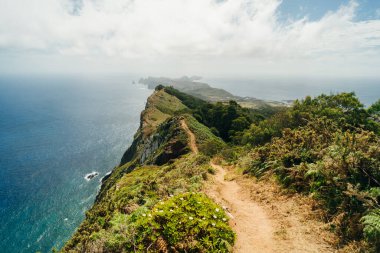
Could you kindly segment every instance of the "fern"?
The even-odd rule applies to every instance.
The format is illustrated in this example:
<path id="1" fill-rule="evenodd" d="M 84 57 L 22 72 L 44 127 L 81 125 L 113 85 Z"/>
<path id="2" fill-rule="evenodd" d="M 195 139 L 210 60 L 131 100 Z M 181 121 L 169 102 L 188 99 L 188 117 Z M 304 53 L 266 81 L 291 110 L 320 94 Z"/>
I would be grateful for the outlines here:
<path id="1" fill-rule="evenodd" d="M 379 245 L 380 241 L 380 209 L 375 209 L 366 215 L 362 217 L 361 221 L 364 226 L 363 232 L 368 241 L 372 241 Z"/>
<path id="2" fill-rule="evenodd" d="M 267 163 L 263 163 L 259 161 L 255 160 L 251 162 L 251 164 L 249 169 L 245 171 L 247 172 L 257 178 L 258 178 L 262 177 L 265 172 L 270 168 L 270 165 Z"/>
<path id="3" fill-rule="evenodd" d="M 374 187 L 369 190 L 369 195 L 373 198 L 377 199 L 380 198 L 380 187 Z"/>

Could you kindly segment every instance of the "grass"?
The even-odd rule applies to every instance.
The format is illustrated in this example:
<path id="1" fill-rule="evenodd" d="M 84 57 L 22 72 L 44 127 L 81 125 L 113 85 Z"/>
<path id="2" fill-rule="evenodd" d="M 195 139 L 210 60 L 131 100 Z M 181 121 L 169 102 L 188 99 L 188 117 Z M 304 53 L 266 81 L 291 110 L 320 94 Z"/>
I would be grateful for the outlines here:
<path id="1" fill-rule="evenodd" d="M 118 231 L 117 227 L 123 225 L 124 227 L 139 226 L 139 221 L 128 219 L 132 215 L 136 215 L 142 212 L 151 212 L 159 202 L 168 199 L 172 195 L 176 196 L 190 192 L 200 192 L 204 181 L 207 177 L 209 166 L 207 157 L 201 155 L 189 154 L 173 161 L 173 163 L 160 166 L 150 165 L 138 166 L 132 171 L 123 175 L 119 178 L 116 174 L 109 178 L 112 182 L 102 196 L 86 214 L 86 219 L 79 228 L 72 238 L 66 245 L 62 252 L 79 252 L 94 249 L 105 249 L 110 250 L 114 247 L 127 247 L 123 240 L 127 239 L 118 238 Z M 213 247 L 221 247 L 214 236 L 210 236 L 206 239 L 211 241 Z M 228 237 L 223 244 L 227 250 L 227 244 L 232 244 L 231 237 Z M 118 172 L 125 171 L 127 166 L 133 164 L 131 163 L 115 170 Z M 209 206 L 204 205 L 204 208 L 214 208 L 212 201 L 204 203 L 210 203 Z M 120 239 L 124 242 L 119 245 Z M 116 222 L 121 220 L 125 223 Z M 171 242 L 166 242 L 169 246 Z"/>
<path id="2" fill-rule="evenodd" d="M 155 91 L 153 95 L 148 98 L 147 106 L 145 110 L 144 110 L 142 114 L 143 122 L 143 127 L 142 131 L 145 137 L 149 135 L 156 130 L 158 126 L 164 122 L 178 111 L 184 110 L 187 108 L 179 99 L 175 97 L 170 95 L 163 90 Z"/>
<path id="3" fill-rule="evenodd" d="M 153 97 L 151 101 L 155 106 L 157 109 L 166 114 L 173 115 L 177 111 L 183 110 L 187 108 L 179 99 L 175 97 L 170 95 L 163 90 L 159 90 L 161 91 L 157 91 L 157 95 Z"/>
<path id="4" fill-rule="evenodd" d="M 190 130 L 195 134 L 196 138 L 196 142 L 200 151 L 204 154 L 211 156 L 217 153 L 221 150 L 226 147 L 226 145 L 222 139 L 214 135 L 209 128 L 204 125 L 196 120 L 195 118 L 188 114 L 185 114 L 184 117 L 187 123 Z"/>

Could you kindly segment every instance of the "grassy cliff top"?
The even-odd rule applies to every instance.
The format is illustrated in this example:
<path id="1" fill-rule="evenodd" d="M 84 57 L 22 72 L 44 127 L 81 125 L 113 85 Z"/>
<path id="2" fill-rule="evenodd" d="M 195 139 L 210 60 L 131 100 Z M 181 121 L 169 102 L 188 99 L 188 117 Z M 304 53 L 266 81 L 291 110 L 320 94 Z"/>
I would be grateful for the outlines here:
<path id="1" fill-rule="evenodd" d="M 176 112 L 187 108 L 179 99 L 166 93 L 164 90 L 160 90 L 156 91 L 148 98 L 145 110 L 142 112 L 141 119 L 141 130 L 145 137 L 150 134 L 161 124 L 170 117 Z"/>

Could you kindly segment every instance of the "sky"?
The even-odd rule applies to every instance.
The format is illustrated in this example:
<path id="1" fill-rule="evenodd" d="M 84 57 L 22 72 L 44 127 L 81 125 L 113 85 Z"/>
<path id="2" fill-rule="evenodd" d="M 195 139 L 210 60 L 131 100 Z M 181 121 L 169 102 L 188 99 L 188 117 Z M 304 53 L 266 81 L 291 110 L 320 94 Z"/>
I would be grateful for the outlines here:
<path id="1" fill-rule="evenodd" d="M 296 76 L 355 77 L 369 77 L 380 78 L 380 0 L 201 0 L 0 0 L 0 74 L 49 73 L 82 73 L 86 74 L 99 73 L 128 73 L 140 75 L 180 76 L 185 75 L 198 75 L 212 77 Z"/>

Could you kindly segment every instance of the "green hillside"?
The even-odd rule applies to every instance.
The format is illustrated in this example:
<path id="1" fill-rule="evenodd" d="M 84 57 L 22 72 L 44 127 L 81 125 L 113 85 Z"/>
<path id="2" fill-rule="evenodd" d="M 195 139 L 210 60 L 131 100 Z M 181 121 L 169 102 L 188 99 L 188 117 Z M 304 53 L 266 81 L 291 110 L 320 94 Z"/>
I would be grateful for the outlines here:
<path id="1" fill-rule="evenodd" d="M 229 252 L 234 244 L 235 236 L 228 224 L 228 218 L 222 208 L 201 192 L 203 183 L 207 180 L 210 169 L 209 164 L 210 157 L 205 155 L 203 146 L 211 142 L 221 147 L 224 142 L 186 112 L 190 110 L 175 97 L 170 95 L 163 90 L 157 90 L 148 100 L 146 108 L 142 113 L 141 126 L 135 137 L 135 141 L 123 157 L 120 166 L 116 167 L 109 177 L 105 179 L 94 205 L 86 214 L 86 218 L 71 239 L 62 250 L 62 252 L 156 252 L 168 248 L 183 252 Z M 188 145 L 188 137 L 179 123 L 182 120 L 186 121 L 189 128 L 198 134 L 197 143 L 200 148 L 201 154 L 192 154 Z"/>
<path id="2" fill-rule="evenodd" d="M 211 161 L 216 160 L 230 168 L 230 174 L 237 178 L 267 184 L 274 183 L 283 189 L 283 196 L 297 196 L 316 202 L 315 208 L 321 215 L 315 219 L 324 224 L 324 230 L 332 234 L 338 239 L 327 244 L 325 252 L 354 252 L 378 252 L 380 248 L 380 147 L 379 102 L 369 108 L 365 108 L 353 93 L 326 95 L 295 101 L 292 107 L 272 111 L 244 108 L 234 101 L 226 103 L 210 103 L 170 87 L 158 86 L 148 101 L 141 117 L 141 124 L 133 143 L 123 156 L 120 163 L 104 181 L 93 207 L 86 214 L 86 218 L 61 252 L 224 252 L 239 251 L 241 232 L 238 225 L 229 227 L 240 220 L 227 221 L 232 217 L 227 209 L 216 203 L 208 190 L 213 183 L 216 165 Z M 276 235 L 275 240 L 287 240 Z"/>

